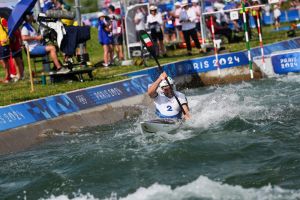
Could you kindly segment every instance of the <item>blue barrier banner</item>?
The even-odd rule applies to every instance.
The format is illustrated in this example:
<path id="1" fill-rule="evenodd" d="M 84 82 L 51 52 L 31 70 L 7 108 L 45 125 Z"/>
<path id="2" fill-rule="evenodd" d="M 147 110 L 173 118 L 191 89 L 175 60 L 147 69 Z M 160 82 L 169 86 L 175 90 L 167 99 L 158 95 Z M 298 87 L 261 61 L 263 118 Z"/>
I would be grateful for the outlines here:
<path id="1" fill-rule="evenodd" d="M 36 122 L 47 119 L 51 119 L 62 115 L 78 111 L 78 107 L 65 95 L 59 95 L 57 96 L 53 96 L 42 99 L 37 100 L 11 106 L 2 108 L 0 110 L 0 131 L 6 130 L 12 128 Z"/>
<path id="2" fill-rule="evenodd" d="M 133 78 L 133 79 L 108 85 L 106 85 L 86 90 L 86 92 L 95 105 L 102 105 L 108 103 L 137 95 L 143 94 L 147 91 L 148 85 L 153 82 L 149 76 L 142 76 L 144 77 Z"/>
<path id="3" fill-rule="evenodd" d="M 74 103 L 79 109 L 80 110 L 81 110 L 93 107 L 94 106 L 96 106 L 95 102 L 92 100 L 86 90 L 81 90 L 79 91 L 73 92 L 66 94 Z"/>
<path id="4" fill-rule="evenodd" d="M 24 125 L 36 122 L 36 121 L 32 116 L 26 109 L 23 103 L 18 105 L 15 105 L 7 107 L 5 107 L 0 109 L 0 131 L 3 131 L 8 129 L 13 128 Z"/>
<path id="5" fill-rule="evenodd" d="M 137 95 L 143 94 L 147 91 L 148 85 L 152 83 L 152 79 L 148 76 L 143 76 L 128 80 L 107 85 L 100 86 L 96 87 L 69 93 L 67 95 L 74 103 L 80 110 L 90 108 L 119 100 Z"/>
<path id="6" fill-rule="evenodd" d="M 271 59 L 274 71 L 277 74 L 286 74 L 290 72 L 300 72 L 300 52 L 291 52 L 293 53 L 288 53 L 277 55 L 271 56 Z"/>
<path id="7" fill-rule="evenodd" d="M 215 56 L 207 56 L 209 57 L 205 57 L 194 59 L 163 65 L 163 69 L 169 76 L 174 77 L 186 74 L 202 73 L 215 70 L 217 69 L 218 64 L 216 60 Z M 237 52 L 235 53 L 234 53 L 219 55 L 218 58 L 221 70 L 223 68 L 238 67 L 236 66 L 248 65 L 248 60 L 247 55 L 243 52 Z M 140 75 L 144 75 L 148 74 L 151 78 L 153 80 L 157 79 L 160 73 L 157 68 L 153 68 L 126 74 L 125 75 L 130 77 Z"/>

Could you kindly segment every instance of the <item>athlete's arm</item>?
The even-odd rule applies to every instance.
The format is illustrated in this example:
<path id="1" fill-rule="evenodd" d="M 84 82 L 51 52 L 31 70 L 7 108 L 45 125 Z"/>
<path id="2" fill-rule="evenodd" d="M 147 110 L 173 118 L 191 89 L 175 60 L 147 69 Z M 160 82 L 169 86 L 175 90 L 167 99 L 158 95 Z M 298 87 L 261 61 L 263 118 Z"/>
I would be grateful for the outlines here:
<path id="1" fill-rule="evenodd" d="M 187 104 L 183 104 L 182 106 L 185 112 L 185 115 L 183 116 L 185 120 L 191 119 L 190 112 L 189 114 L 189 109 Z"/>
<path id="2" fill-rule="evenodd" d="M 167 75 L 164 71 L 158 78 L 148 89 L 148 94 L 151 98 L 155 98 L 157 96 L 157 92 L 156 91 L 159 86 L 159 84 L 161 81 L 166 79 Z"/>

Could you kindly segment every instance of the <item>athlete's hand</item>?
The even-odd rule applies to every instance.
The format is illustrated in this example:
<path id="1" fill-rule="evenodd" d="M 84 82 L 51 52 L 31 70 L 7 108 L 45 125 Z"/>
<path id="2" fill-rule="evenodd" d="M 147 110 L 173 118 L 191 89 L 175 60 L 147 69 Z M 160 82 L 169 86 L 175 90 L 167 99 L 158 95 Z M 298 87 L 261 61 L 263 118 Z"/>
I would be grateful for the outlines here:
<path id="1" fill-rule="evenodd" d="M 164 73 L 161 73 L 160 77 L 159 77 L 161 81 L 165 80 L 167 77 L 167 76 L 166 72 L 162 72 Z"/>
<path id="2" fill-rule="evenodd" d="M 185 115 L 183 116 L 184 120 L 190 120 L 192 118 L 188 115 Z"/>

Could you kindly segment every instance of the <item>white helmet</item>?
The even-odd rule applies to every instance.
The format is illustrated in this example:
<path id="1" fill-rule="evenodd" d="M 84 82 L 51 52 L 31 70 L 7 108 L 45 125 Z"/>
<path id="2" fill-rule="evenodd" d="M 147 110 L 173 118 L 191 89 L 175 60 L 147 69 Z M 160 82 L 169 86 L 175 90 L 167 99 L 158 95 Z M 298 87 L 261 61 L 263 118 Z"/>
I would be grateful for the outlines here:
<path id="1" fill-rule="evenodd" d="M 160 88 L 167 86 L 168 86 L 168 84 L 166 80 L 162 80 L 159 85 Z M 171 86 L 174 85 L 174 82 L 172 78 L 171 77 L 167 77 L 168 80 Z"/>

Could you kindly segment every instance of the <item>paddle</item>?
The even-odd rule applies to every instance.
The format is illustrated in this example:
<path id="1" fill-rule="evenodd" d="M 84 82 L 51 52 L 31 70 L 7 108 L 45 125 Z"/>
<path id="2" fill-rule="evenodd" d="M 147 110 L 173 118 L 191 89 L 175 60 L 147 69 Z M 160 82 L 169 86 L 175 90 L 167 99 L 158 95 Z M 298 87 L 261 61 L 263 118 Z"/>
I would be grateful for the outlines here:
<path id="1" fill-rule="evenodd" d="M 143 45 L 144 46 L 145 46 L 151 55 L 155 60 L 158 66 L 159 71 L 162 73 L 164 72 L 163 69 L 158 61 L 154 47 L 154 44 L 151 38 L 148 33 L 144 30 L 141 30 L 140 33 L 140 40 L 142 41 Z M 183 108 L 178 98 L 175 94 L 171 85 L 168 79 L 166 77 L 165 79 L 167 83 L 171 89 L 171 91 L 175 98 L 182 111 L 185 116 L 186 114 L 186 113 Z"/>

